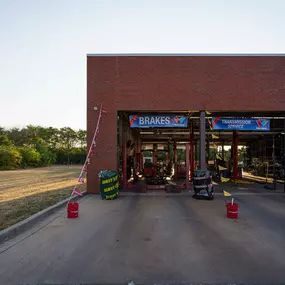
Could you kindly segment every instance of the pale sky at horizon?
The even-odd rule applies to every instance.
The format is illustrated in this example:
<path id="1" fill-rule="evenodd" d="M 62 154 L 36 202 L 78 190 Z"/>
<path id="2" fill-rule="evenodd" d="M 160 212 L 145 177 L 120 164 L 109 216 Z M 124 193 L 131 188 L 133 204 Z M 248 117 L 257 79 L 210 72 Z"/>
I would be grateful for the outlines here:
<path id="1" fill-rule="evenodd" d="M 248 0 L 232 1 L 226 0 L 204 1 L 179 0 L 173 1 L 147 0 L 143 1 L 77 0 L 0 0 L 0 126 L 9 127 L 21 127 L 28 124 L 58 127 L 68 126 L 77 129 L 86 129 L 86 53 L 285 53 L 284 25 L 285 0 Z"/>

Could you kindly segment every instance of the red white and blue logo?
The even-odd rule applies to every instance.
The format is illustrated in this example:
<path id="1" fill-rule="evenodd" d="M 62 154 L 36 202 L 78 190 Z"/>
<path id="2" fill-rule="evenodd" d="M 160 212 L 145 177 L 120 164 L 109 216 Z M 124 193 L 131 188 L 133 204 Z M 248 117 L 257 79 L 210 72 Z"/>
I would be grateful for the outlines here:
<path id="1" fill-rule="evenodd" d="M 259 128 L 260 127 L 265 127 L 269 122 L 269 120 L 265 119 L 257 119 L 256 122 Z"/>
<path id="2" fill-rule="evenodd" d="M 178 124 L 183 124 L 184 120 L 185 122 L 186 117 L 183 117 L 179 116 L 181 117 L 176 116 L 175 118 L 174 116 L 174 119 L 177 125 Z"/>

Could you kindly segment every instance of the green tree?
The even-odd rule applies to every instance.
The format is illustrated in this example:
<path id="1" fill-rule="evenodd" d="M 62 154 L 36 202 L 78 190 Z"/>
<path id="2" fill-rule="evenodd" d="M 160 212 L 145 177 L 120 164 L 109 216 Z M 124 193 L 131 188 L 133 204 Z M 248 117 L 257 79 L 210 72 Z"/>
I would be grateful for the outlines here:
<path id="1" fill-rule="evenodd" d="M 42 127 L 39 127 L 38 133 L 38 137 L 42 138 L 48 145 L 50 149 L 56 150 L 55 149 L 60 147 L 59 144 L 59 130 L 56 128 L 50 127 L 46 128 Z"/>
<path id="2" fill-rule="evenodd" d="M 43 166 L 50 165 L 56 162 L 59 163 L 82 163 L 86 156 L 86 131 L 82 130 L 76 131 L 70 128 L 63 128 L 59 129 L 51 127 L 45 127 L 33 125 L 29 125 L 26 127 L 21 129 L 17 128 L 7 129 L 0 127 L 0 145 L 5 146 L 12 146 L 21 153 L 22 161 L 22 166 L 26 167 L 29 166 Z"/>
<path id="3" fill-rule="evenodd" d="M 72 147 L 73 149 L 76 145 L 78 141 L 76 132 L 72 129 L 68 127 L 64 127 L 66 128 L 61 128 L 59 131 L 59 140 L 60 138 L 61 147 L 66 151 L 67 157 L 67 163 L 70 164 L 70 158 Z"/>
<path id="4" fill-rule="evenodd" d="M 238 160 L 239 162 L 246 163 L 247 159 L 246 152 L 246 148 L 244 147 L 240 148 L 238 150 Z"/>
<path id="5" fill-rule="evenodd" d="M 77 133 L 77 139 L 80 145 L 80 148 L 82 148 L 86 147 L 87 136 L 87 132 L 84 130 L 79 130 Z"/>
<path id="6" fill-rule="evenodd" d="M 1 127 L 0 128 L 0 135 L 6 135 L 6 132 L 5 128 Z"/>
<path id="7" fill-rule="evenodd" d="M 86 149 L 84 148 L 73 148 L 71 151 L 70 160 L 73 162 L 71 163 L 79 164 L 83 164 L 86 158 Z"/>
<path id="8" fill-rule="evenodd" d="M 14 146 L 23 146 L 25 145 L 27 141 L 22 131 L 18 128 L 13 128 L 9 130 L 8 129 L 7 134 L 8 138 L 11 140 Z"/>
<path id="9" fill-rule="evenodd" d="M 12 145 L 12 141 L 10 140 L 9 139 L 7 135 L 1 134 L 0 137 L 0 145 L 3 146 L 10 146 Z"/>
<path id="10" fill-rule="evenodd" d="M 24 147 L 20 147 L 18 148 L 21 154 L 22 158 L 22 164 L 21 162 L 22 167 L 26 168 L 27 167 L 36 167 L 40 165 L 41 160 L 41 156 L 39 152 L 36 149 L 32 148 Z"/>
<path id="11" fill-rule="evenodd" d="M 42 138 L 38 138 L 36 144 L 35 142 L 35 147 L 38 152 L 39 152 L 41 157 L 40 160 L 40 165 L 43 166 L 49 166 L 55 163 L 56 159 L 56 155 L 55 152 L 50 149 L 48 145 Z"/>
<path id="12" fill-rule="evenodd" d="M 11 169 L 18 168 L 21 162 L 22 157 L 21 156 L 20 152 L 18 150 L 11 146 L 0 146 L 0 169 L 4 169 L 6 170 Z"/>
<path id="13" fill-rule="evenodd" d="M 46 128 L 40 127 L 41 126 L 28 125 L 28 126 L 22 129 L 21 130 L 23 139 L 24 137 L 25 139 L 25 145 L 29 146 L 30 147 L 35 147 L 35 146 L 37 143 L 39 138 L 46 140 L 46 139 L 43 135 L 45 131 Z"/>

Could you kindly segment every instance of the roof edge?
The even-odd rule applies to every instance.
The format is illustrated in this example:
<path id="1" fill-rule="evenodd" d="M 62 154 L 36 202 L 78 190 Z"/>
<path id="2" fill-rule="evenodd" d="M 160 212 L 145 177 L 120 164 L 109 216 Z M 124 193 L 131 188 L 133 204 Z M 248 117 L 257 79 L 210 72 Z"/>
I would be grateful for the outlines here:
<path id="1" fill-rule="evenodd" d="M 248 56 L 255 57 L 265 56 L 272 57 L 278 57 L 285 56 L 285 53 L 93 53 L 89 53 L 88 52 L 87 57 L 95 56 L 93 57 L 102 57 L 106 56 L 110 57 L 123 56 L 198 56 L 210 56 L 208 57 L 215 56 L 231 56 L 244 57 Z"/>

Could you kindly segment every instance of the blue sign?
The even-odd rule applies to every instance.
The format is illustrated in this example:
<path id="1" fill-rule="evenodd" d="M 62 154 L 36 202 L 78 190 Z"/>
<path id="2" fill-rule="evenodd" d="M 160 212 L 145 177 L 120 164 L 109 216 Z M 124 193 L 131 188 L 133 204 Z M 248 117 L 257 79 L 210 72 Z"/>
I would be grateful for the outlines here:
<path id="1" fill-rule="evenodd" d="M 266 119 L 258 118 L 259 119 L 241 118 L 228 118 L 212 117 L 212 126 L 213 130 L 229 130 L 250 131 L 269 131 L 270 129 L 270 120 Z"/>
<path id="2" fill-rule="evenodd" d="M 188 126 L 188 118 L 187 116 L 175 115 L 157 115 L 149 114 L 151 115 L 143 114 L 137 114 L 133 115 L 130 115 L 129 118 L 130 127 L 133 128 L 187 128 Z"/>

